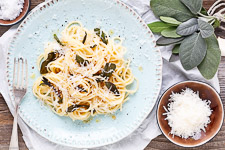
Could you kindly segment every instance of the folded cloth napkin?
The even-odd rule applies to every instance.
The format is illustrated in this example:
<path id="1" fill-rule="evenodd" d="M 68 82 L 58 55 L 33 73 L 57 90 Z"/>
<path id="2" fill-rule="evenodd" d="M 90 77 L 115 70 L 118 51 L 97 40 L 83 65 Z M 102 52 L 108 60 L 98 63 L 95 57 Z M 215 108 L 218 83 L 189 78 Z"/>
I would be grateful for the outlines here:
<path id="1" fill-rule="evenodd" d="M 172 85 L 178 82 L 188 80 L 197 80 L 206 82 L 213 86 L 219 93 L 220 90 L 219 83 L 216 75 L 212 80 L 205 80 L 201 75 L 197 69 L 195 69 L 188 71 L 184 70 L 179 60 L 174 61 L 169 63 L 169 61 L 171 54 L 171 45 L 166 47 L 161 47 L 161 49 L 163 60 L 163 80 L 162 87 L 160 95 L 168 88 Z M 102 149 L 123 150 L 127 149 L 132 150 L 140 150 L 145 148 L 150 142 L 154 138 L 161 134 L 157 124 L 156 117 L 156 107 L 155 107 L 139 128 L 134 132 L 130 135 L 124 139 L 116 143 L 102 147 L 96 149 Z M 6 79 L 6 62 L 7 50 L 9 46 L 10 40 L 15 33 L 17 29 L 18 25 L 14 26 L 8 31 L 0 38 L 0 68 L 1 66 L 0 74 L 0 78 L 3 82 L 0 87 L 0 91 L 5 99 L 6 102 L 12 114 L 14 111 L 13 101 L 9 97 L 8 85 Z M 43 150 L 45 149 L 50 150 L 54 150 L 58 149 L 63 150 L 74 150 L 74 148 L 67 147 L 63 146 L 53 143 L 42 137 L 25 124 L 21 118 L 19 118 L 18 123 L 20 127 L 23 134 L 23 138 L 27 146 L 31 150 Z M 132 8 L 144 19 L 146 23 L 149 23 L 157 20 L 154 15 L 150 9 L 149 4 L 149 0 L 124 0 L 122 1 Z M 36 7 L 37 9 L 40 5 Z"/>

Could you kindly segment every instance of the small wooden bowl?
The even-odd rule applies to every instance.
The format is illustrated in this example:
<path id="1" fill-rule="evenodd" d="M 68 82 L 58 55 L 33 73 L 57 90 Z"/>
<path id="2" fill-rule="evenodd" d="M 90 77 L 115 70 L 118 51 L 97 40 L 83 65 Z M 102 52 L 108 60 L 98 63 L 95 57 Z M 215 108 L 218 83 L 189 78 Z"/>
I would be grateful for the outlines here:
<path id="1" fill-rule="evenodd" d="M 223 123 L 224 117 L 224 111 L 222 102 L 220 97 L 216 90 L 209 85 L 205 83 L 197 81 L 184 81 L 186 82 L 181 82 L 174 85 L 167 90 L 162 96 L 158 104 L 157 111 L 157 118 L 158 124 L 163 134 L 173 143 L 183 147 L 195 147 L 204 144 L 213 138 L 219 131 L 220 130 Z M 206 132 L 201 131 L 201 136 L 199 140 L 194 140 L 193 138 L 183 139 L 182 138 L 177 136 L 172 137 L 174 135 L 170 134 L 171 128 L 168 124 L 168 120 L 165 120 L 166 116 L 161 114 L 166 112 L 163 107 L 164 105 L 167 109 L 168 105 L 169 101 L 168 101 L 172 92 L 176 93 L 180 93 L 183 89 L 187 88 L 187 87 L 191 89 L 196 92 L 199 91 L 199 95 L 201 99 L 206 100 L 210 100 L 211 102 L 210 106 L 213 111 L 210 117 L 211 123 L 207 125 Z"/>
<path id="2" fill-rule="evenodd" d="M 0 19 L 0 26 L 9 26 L 14 25 L 18 23 L 23 20 L 26 16 L 28 14 L 31 2 L 30 0 L 24 0 L 24 6 L 21 13 L 20 14 L 16 19 L 12 20 L 4 20 Z"/>

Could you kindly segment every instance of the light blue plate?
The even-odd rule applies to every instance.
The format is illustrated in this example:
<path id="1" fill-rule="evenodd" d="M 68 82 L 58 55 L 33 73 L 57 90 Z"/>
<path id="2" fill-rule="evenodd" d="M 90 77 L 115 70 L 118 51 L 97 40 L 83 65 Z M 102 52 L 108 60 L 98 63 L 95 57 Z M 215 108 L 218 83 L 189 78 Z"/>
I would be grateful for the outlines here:
<path id="1" fill-rule="evenodd" d="M 36 66 L 37 57 L 44 51 L 44 44 L 49 41 L 53 41 L 53 33 L 59 34 L 68 22 L 78 20 L 82 22 L 85 28 L 92 29 L 96 27 L 100 27 L 106 31 L 112 30 L 115 32 L 113 36 L 119 36 L 125 39 L 123 44 L 127 49 L 127 53 L 125 57 L 132 59 L 131 67 L 135 76 L 138 78 L 140 84 L 138 92 L 130 97 L 130 98 L 123 106 L 123 110 L 115 113 L 116 118 L 114 121 L 110 115 L 101 115 L 94 117 L 88 124 L 81 121 L 73 121 L 67 117 L 60 117 L 55 114 L 45 105 L 33 96 L 32 91 L 32 86 L 35 80 L 29 77 L 29 87 L 28 92 L 22 102 L 19 111 L 20 115 L 25 122 L 39 134 L 51 141 L 60 144 L 80 148 L 88 148 L 102 146 L 116 142 L 124 138 L 137 129 L 150 112 L 155 104 L 161 86 L 162 68 L 162 60 L 160 51 L 155 45 L 155 41 L 151 32 L 141 18 L 131 9 L 120 1 L 114 0 L 52 0 L 28 16 L 20 26 L 17 33 L 11 43 L 8 53 L 8 76 L 10 88 L 12 81 L 13 61 L 14 57 L 23 57 L 28 59 L 29 69 L 29 76 L 34 73 L 36 77 L 40 76 L 39 72 Z M 10 95 L 13 96 L 11 87 Z"/>

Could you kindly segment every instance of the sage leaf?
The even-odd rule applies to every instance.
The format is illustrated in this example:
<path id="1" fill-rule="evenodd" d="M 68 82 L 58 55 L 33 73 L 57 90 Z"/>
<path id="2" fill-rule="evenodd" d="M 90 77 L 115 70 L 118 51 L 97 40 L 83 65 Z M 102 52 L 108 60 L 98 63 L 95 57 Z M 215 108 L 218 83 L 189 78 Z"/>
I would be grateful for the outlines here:
<path id="1" fill-rule="evenodd" d="M 182 37 L 176 33 L 176 27 L 170 27 L 170 28 L 163 30 L 161 33 L 162 36 L 172 38 L 177 38 Z"/>
<path id="2" fill-rule="evenodd" d="M 189 20 L 185 22 L 184 22 L 177 27 L 176 33 L 182 36 L 185 36 L 190 35 L 197 31 L 198 29 L 198 20 L 195 18 L 193 18 Z"/>
<path id="3" fill-rule="evenodd" d="M 183 22 L 188 20 L 194 17 L 194 16 L 187 7 L 184 6 L 180 1 L 181 0 L 151 0 L 150 3 L 151 8 L 155 15 L 159 17 L 162 16 L 170 17 L 174 18 L 179 21 Z"/>
<path id="4" fill-rule="evenodd" d="M 109 82 L 105 82 L 106 87 L 117 96 L 120 96 L 120 93 L 117 88 L 113 83 Z"/>
<path id="5" fill-rule="evenodd" d="M 208 16 L 207 10 L 203 7 L 202 8 L 200 12 L 202 14 Z"/>
<path id="6" fill-rule="evenodd" d="M 200 32 L 203 38 L 207 38 L 211 36 L 213 33 L 214 35 L 214 29 L 212 25 L 207 22 L 204 21 L 200 19 L 198 19 L 198 21 Z"/>
<path id="7" fill-rule="evenodd" d="M 87 36 L 87 32 L 85 30 L 85 35 L 82 42 L 84 44 L 86 40 Z"/>
<path id="8" fill-rule="evenodd" d="M 176 38 L 172 38 L 160 37 L 156 42 L 157 45 L 160 46 L 164 46 L 172 44 L 177 44 L 181 43 L 184 38 L 185 37 Z"/>
<path id="9" fill-rule="evenodd" d="M 201 0 L 179 0 L 187 7 L 188 7 L 190 11 L 194 14 L 198 14 L 201 10 L 202 9 L 202 5 L 203 1 Z"/>
<path id="10" fill-rule="evenodd" d="M 90 107 L 87 105 L 79 105 L 73 104 L 75 105 L 72 105 L 67 108 L 67 112 L 72 112 L 81 107 L 83 107 L 87 109 Z"/>
<path id="11" fill-rule="evenodd" d="M 101 75 L 103 77 L 111 77 L 113 72 L 115 71 L 116 67 L 117 66 L 113 63 L 106 63 L 106 64 L 103 71 Z"/>
<path id="12" fill-rule="evenodd" d="M 215 17 L 215 20 L 213 24 L 213 27 L 216 28 L 220 26 L 221 24 L 221 22 L 217 19 Z"/>
<path id="13" fill-rule="evenodd" d="M 198 66 L 203 60 L 206 55 L 206 51 L 207 47 L 205 40 L 202 37 L 200 33 L 195 33 L 190 36 L 184 39 L 181 44 L 179 51 L 179 56 L 181 60 L 181 62 L 185 70 L 188 70 L 193 69 L 193 68 Z"/>
<path id="14" fill-rule="evenodd" d="M 77 55 L 76 54 L 76 58 L 77 64 L 78 62 L 81 66 L 84 65 L 82 66 L 86 66 L 90 63 L 89 62 L 88 60 L 84 60 L 81 56 Z"/>
<path id="15" fill-rule="evenodd" d="M 58 55 L 54 52 L 50 52 L 49 54 L 48 52 L 48 56 L 46 60 L 42 62 L 41 66 L 40 71 L 41 74 L 45 74 L 48 73 L 47 65 L 51 62 L 55 60 L 57 56 Z"/>
<path id="16" fill-rule="evenodd" d="M 163 22 L 175 25 L 180 25 L 182 22 L 176 20 L 176 19 L 169 17 L 160 16 L 160 20 L 164 21 Z"/>
<path id="17" fill-rule="evenodd" d="M 57 42 L 58 43 L 62 46 L 64 46 L 66 45 L 61 42 L 56 34 L 54 34 L 54 38 Z"/>
<path id="18" fill-rule="evenodd" d="M 177 45 L 176 44 L 172 50 L 172 53 L 175 54 L 179 54 L 179 52 L 180 44 Z"/>
<path id="19" fill-rule="evenodd" d="M 163 30 L 168 28 L 172 26 L 171 24 L 170 26 L 170 24 L 159 21 L 157 22 L 155 22 L 148 24 L 148 26 L 153 33 L 161 33 Z"/>
<path id="20" fill-rule="evenodd" d="M 209 80 L 210 79 L 212 79 L 215 75 L 218 69 L 221 59 L 221 53 L 217 39 L 214 33 L 213 35 L 208 38 L 205 39 L 207 44 L 207 51 L 206 55 L 204 59 L 198 67 L 199 70 L 203 77 Z"/>

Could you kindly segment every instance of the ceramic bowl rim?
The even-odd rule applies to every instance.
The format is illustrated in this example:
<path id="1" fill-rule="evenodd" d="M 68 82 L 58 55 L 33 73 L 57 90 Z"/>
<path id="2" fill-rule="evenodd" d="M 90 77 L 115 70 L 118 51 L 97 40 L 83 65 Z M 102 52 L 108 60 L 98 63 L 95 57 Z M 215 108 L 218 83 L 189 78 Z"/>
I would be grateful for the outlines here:
<path id="1" fill-rule="evenodd" d="M 202 81 L 194 80 L 187 80 L 189 81 L 184 81 L 178 82 L 169 87 L 168 89 L 164 91 L 162 95 L 161 95 L 157 105 L 157 109 L 156 113 L 157 123 L 161 131 L 166 138 L 171 142 L 181 147 L 187 148 L 191 148 L 198 147 L 210 141 L 218 134 L 221 129 L 225 118 L 224 117 L 224 109 L 222 100 L 219 94 L 214 87 L 213 87 L 209 84 Z M 162 98 L 171 88 L 172 88 L 180 84 L 184 83 L 188 83 L 189 82 L 193 82 L 207 86 L 214 91 L 217 96 L 218 96 L 220 103 L 220 104 L 222 108 L 222 119 L 221 123 L 219 127 L 213 135 L 207 139 L 206 140 L 194 145 L 187 145 L 181 144 L 177 142 L 176 142 L 168 137 L 164 132 L 161 127 L 159 121 L 160 123 L 158 114 L 159 106 L 160 102 L 161 104 Z"/>
<path id="2" fill-rule="evenodd" d="M 28 7 L 25 13 L 19 20 L 9 24 L 6 24 L 0 23 L 0 26 L 11 26 L 17 24 L 23 20 L 25 19 L 29 12 L 31 4 L 31 0 L 28 0 Z M 15 17 L 14 21 L 16 19 Z M 23 8 L 24 8 L 24 7 L 23 6 Z"/>

